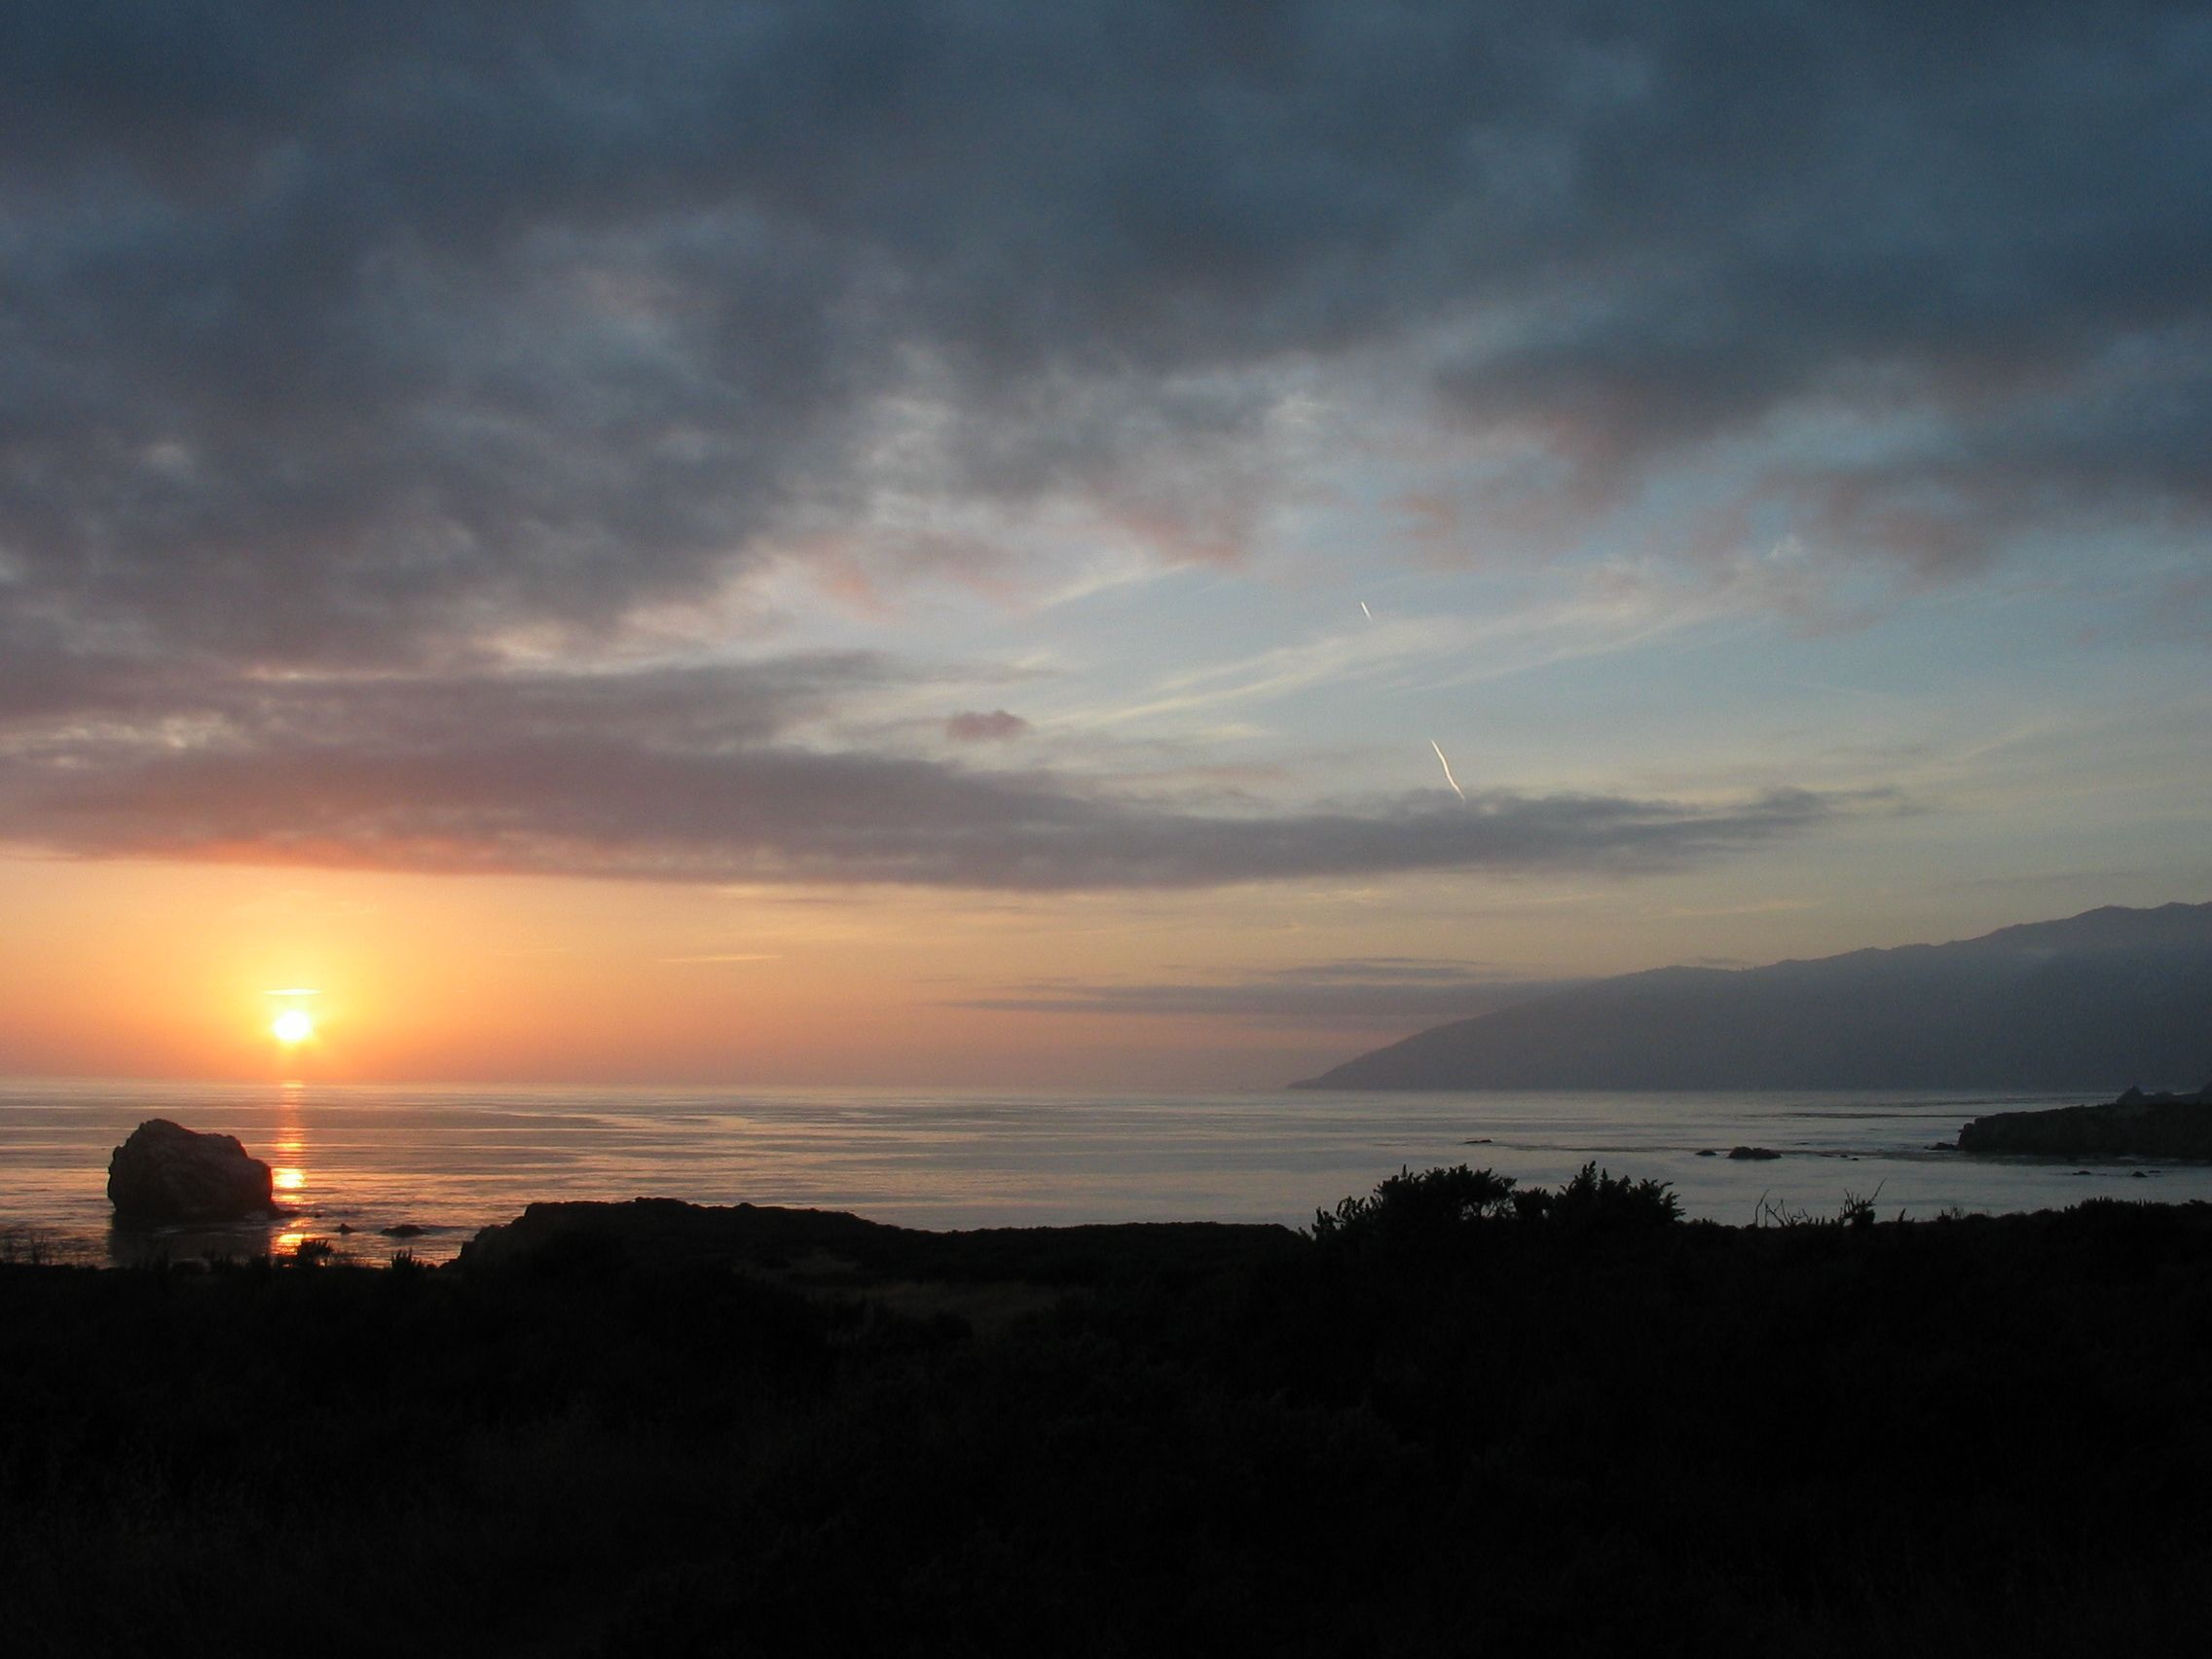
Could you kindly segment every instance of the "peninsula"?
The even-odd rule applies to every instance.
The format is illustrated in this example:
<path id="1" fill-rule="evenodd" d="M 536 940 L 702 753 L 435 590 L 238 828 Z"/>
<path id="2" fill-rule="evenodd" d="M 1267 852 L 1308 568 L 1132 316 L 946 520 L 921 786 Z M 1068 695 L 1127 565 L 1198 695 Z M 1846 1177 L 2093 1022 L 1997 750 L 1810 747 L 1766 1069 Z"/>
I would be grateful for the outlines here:
<path id="1" fill-rule="evenodd" d="M 2110 1103 L 1984 1115 L 1963 1125 L 1958 1149 L 1967 1153 L 2088 1159 L 2121 1157 L 2212 1161 L 2212 1083 L 2194 1093 L 2147 1093 L 2133 1087 Z"/>

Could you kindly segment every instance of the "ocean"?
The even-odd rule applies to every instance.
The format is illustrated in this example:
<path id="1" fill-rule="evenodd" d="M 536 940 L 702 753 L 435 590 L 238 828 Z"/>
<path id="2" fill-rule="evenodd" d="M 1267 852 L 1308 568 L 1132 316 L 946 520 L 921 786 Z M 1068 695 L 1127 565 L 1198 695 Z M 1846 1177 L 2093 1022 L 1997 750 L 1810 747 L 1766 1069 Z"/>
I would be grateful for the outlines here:
<path id="1" fill-rule="evenodd" d="M 1128 1094 L 989 1089 L 524 1088 L 0 1081 L 0 1252 L 80 1262 L 128 1262 L 149 1254 L 255 1253 L 326 1237 L 343 1257 L 448 1259 L 479 1228 L 510 1219 L 532 1200 L 653 1197 L 841 1209 L 899 1225 L 938 1229 L 1188 1219 L 1310 1224 L 1313 1213 L 1400 1170 L 1464 1162 L 1550 1186 L 1592 1160 L 1614 1174 L 1670 1182 L 1690 1216 L 1742 1225 L 1778 1214 L 1834 1215 L 1849 1196 L 1872 1198 L 1882 1219 L 2059 1207 L 2090 1197 L 2212 1198 L 2212 1166 L 1973 1160 L 1932 1149 L 1979 1112 L 2080 1102 L 2082 1096 L 1794 1091 L 1641 1093 L 1605 1092 Z M 156 1116 L 236 1136 L 275 1168 L 290 1220 L 208 1235 L 112 1235 L 104 1186 L 108 1154 L 139 1121 Z M 1726 1159 L 1739 1144 L 1781 1152 L 1772 1161 Z"/>

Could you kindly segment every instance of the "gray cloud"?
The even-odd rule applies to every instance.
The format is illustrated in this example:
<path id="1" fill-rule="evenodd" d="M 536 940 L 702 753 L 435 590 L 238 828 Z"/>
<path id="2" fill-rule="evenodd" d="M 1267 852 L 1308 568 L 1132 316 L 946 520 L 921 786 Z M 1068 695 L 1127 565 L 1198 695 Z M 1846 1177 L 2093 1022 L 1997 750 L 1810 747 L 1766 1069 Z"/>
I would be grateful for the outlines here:
<path id="1" fill-rule="evenodd" d="M 821 657 L 746 668 L 390 679 L 251 678 L 204 686 L 197 700 L 147 718 L 93 706 L 21 717 L 0 727 L 0 839 L 77 855 L 254 860 L 424 869 L 549 872 L 685 881 L 839 881 L 1036 890 L 1196 887 L 1424 870 L 1669 867 L 1818 829 L 1851 802 L 1790 790 L 1716 805 L 1600 796 L 1480 794 L 1464 805 L 1431 793 L 1313 811 L 1211 815 L 1117 796 L 1040 772 L 981 771 L 935 761 L 806 747 L 799 730 L 825 701 L 889 673 L 872 657 Z"/>
<path id="2" fill-rule="evenodd" d="M 985 1010 L 1067 1015 L 1148 1015 L 1217 1019 L 1242 1023 L 1322 1025 L 1338 1029 L 1404 1030 L 1481 1014 L 1584 981 L 1520 979 L 1476 965 L 1399 958 L 1374 958 L 1308 965 L 1231 981 L 1098 984 L 1065 980 L 1037 981 L 958 1005 Z"/>
<path id="3" fill-rule="evenodd" d="M 1004 710 L 987 712 L 964 711 L 949 718 L 945 723 L 945 736 L 951 741 L 969 743 L 1009 741 L 1024 734 L 1030 729 L 1030 721 Z"/>
<path id="4" fill-rule="evenodd" d="M 2202 509 L 2212 249 L 2212 34 L 2195 5 L 1717 5 L 1195 6 L 1158 2 L 813 6 L 175 3 L 125 8 L 19 0 L 0 26 L 0 609 L 82 641 L 302 663 L 393 661 L 534 618 L 597 627 L 641 600 L 692 595 L 776 536 L 848 529 L 862 507 L 885 398 L 923 393 L 942 415 L 929 486 L 951 497 L 1084 492 L 1189 550 L 1235 551 L 1243 507 L 1213 486 L 1270 405 L 1257 372 L 1498 318 L 1436 379 L 1462 420 L 1531 436 L 1561 462 L 1522 488 L 1567 515 L 1612 498 L 1689 445 L 1754 430 L 1806 400 L 1921 419 L 1885 460 L 1781 469 L 1760 498 L 1829 538 L 1940 569 L 1990 557 L 1993 536 L 2053 504 Z M 2113 370 L 2131 350 L 2163 366 L 2150 381 Z"/>
<path id="5" fill-rule="evenodd" d="M 281 740 L 315 737 L 434 749 L 489 733 L 500 741 L 588 730 L 605 742 L 653 742 L 708 752 L 763 740 L 869 689 L 927 682 L 932 671 L 870 652 L 816 652 L 744 664 L 635 666 L 589 673 L 474 668 L 309 675 L 242 672 L 215 660 L 169 653 L 79 649 L 31 638 L 25 629 L 0 640 L 0 753 L 52 743 L 78 744 L 98 733 L 126 754 L 190 727 L 208 745 L 248 749 Z"/>
<path id="6" fill-rule="evenodd" d="M 862 656 L 552 676 L 488 668 L 524 626 L 592 642 L 643 604 L 698 597 L 773 552 L 836 561 L 861 545 L 923 571 L 1025 555 L 881 526 L 879 491 L 934 509 L 1084 500 L 1170 557 L 1237 557 L 1271 483 L 1255 455 L 1288 380 L 1412 361 L 1419 395 L 1521 459 L 1468 485 L 1498 534 L 1569 539 L 1720 449 L 1756 452 L 1713 514 L 1730 542 L 1871 552 L 1937 576 L 1993 560 L 2015 534 L 2094 510 L 2106 526 L 2202 525 L 2212 405 L 2212 33 L 2198 6 L 2011 4 L 1202 6 L 1152 0 L 834 5 L 191 1 L 130 8 L 22 0 L 0 11 L 0 837 L 60 851 L 701 879 L 846 880 L 1038 889 L 1197 886 L 1426 870 L 1657 867 L 1812 830 L 1853 803 L 1788 791 L 1718 805 L 1598 796 L 1422 795 L 1301 810 L 1137 798 L 1130 778 L 1087 780 L 835 748 L 809 720 L 920 670 Z M 1017 734 L 1018 717 L 968 710 L 941 727 L 955 743 Z M 2175 571 L 2167 626 L 2202 629 L 2196 568 Z M 1794 444 L 1792 420 L 1848 427 L 1849 443 Z"/>

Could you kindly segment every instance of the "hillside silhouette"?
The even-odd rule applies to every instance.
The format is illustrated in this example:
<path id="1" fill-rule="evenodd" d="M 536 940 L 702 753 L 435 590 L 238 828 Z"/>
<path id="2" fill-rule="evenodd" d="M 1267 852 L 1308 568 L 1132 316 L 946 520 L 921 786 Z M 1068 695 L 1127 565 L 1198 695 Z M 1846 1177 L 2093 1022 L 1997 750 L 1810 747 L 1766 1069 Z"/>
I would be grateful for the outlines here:
<path id="1" fill-rule="evenodd" d="M 1878 949 L 1745 970 L 1674 967 L 1606 979 L 1420 1032 L 1292 1087 L 1319 1088 L 1745 1088 L 2109 1089 L 2133 1083 L 2194 1088 L 2212 1077 L 2212 903 L 2102 908 L 2062 920 L 2018 925 L 1961 942 Z"/>

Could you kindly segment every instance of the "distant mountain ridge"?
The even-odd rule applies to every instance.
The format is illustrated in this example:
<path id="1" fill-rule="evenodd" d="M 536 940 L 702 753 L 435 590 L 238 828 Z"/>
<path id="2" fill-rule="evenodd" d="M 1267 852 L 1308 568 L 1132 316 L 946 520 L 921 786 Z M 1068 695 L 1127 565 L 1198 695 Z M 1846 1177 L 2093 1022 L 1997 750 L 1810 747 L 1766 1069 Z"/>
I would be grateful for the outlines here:
<path id="1" fill-rule="evenodd" d="M 2212 1078 L 2212 904 L 2169 903 L 2150 910 L 2108 906 L 2061 920 L 2020 924 L 1964 941 L 1876 949 L 1743 970 L 1671 967 L 1605 979 L 1423 1031 L 1291 1087 L 1337 1089 L 1888 1088 L 2114 1090 L 2128 1084 L 2194 1089 Z"/>

